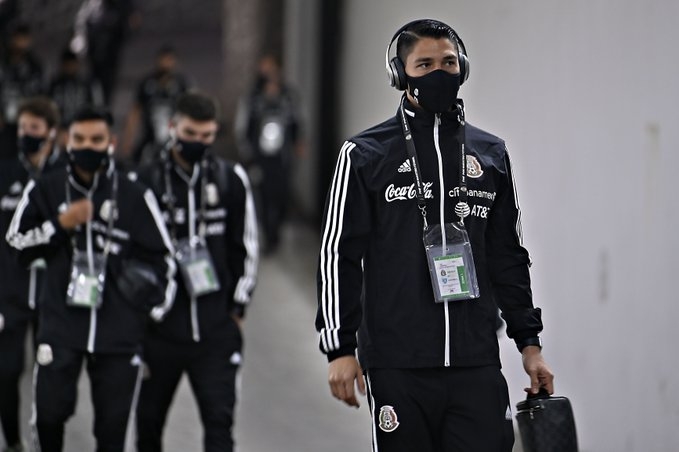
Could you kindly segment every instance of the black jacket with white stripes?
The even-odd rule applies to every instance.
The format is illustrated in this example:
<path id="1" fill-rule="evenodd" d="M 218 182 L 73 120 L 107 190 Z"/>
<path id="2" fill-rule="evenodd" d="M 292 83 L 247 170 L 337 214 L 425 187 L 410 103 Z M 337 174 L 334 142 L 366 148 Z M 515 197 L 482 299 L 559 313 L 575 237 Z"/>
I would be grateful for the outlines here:
<path id="1" fill-rule="evenodd" d="M 174 279 L 176 269 L 172 255 L 172 245 L 153 193 L 119 173 L 111 163 L 106 172 L 99 172 L 89 187 L 66 168 L 54 171 L 35 181 L 30 181 L 24 191 L 6 237 L 10 245 L 19 250 L 19 260 L 27 264 L 38 258 L 46 259 L 47 267 L 40 299 L 38 342 L 94 353 L 124 353 L 140 351 L 149 313 L 159 320 L 170 307 L 176 287 Z M 80 252 L 88 253 L 88 243 L 93 253 L 102 253 L 107 240 L 109 215 L 114 215 L 110 252 L 107 263 L 102 306 L 98 309 L 68 306 L 67 301 L 67 290 L 71 277 L 73 249 L 74 242 Z M 123 295 L 118 284 L 124 265 L 130 265 L 131 259 L 144 262 L 152 268 L 163 285 L 164 301 L 154 306 L 144 299 L 130 300 Z M 67 208 L 67 189 L 72 202 L 89 196 L 93 204 L 93 219 L 70 233 L 60 226 L 57 216 Z M 112 213 L 111 202 L 114 176 L 118 179 L 117 212 Z"/>
<path id="2" fill-rule="evenodd" d="M 139 180 L 153 190 L 159 202 L 169 231 L 174 240 L 181 240 L 189 237 L 189 222 L 193 219 L 194 233 L 199 234 L 202 202 L 204 196 L 205 242 L 213 261 L 220 285 L 219 291 L 193 299 L 189 296 L 182 278 L 177 278 L 178 288 L 173 308 L 163 322 L 152 325 L 152 332 L 166 340 L 185 343 L 211 339 L 232 340 L 239 332 L 233 317 L 243 317 L 256 283 L 258 260 L 257 222 L 253 198 L 248 177 L 242 166 L 211 155 L 206 158 L 207 170 L 197 163 L 189 174 L 173 161 L 165 150 L 159 160 L 139 170 Z M 205 172 L 208 179 L 202 181 Z"/>
<path id="3" fill-rule="evenodd" d="M 341 149 L 325 208 L 318 276 L 318 307 L 316 326 L 320 334 L 320 347 L 330 360 L 355 353 L 356 347 L 363 368 L 412 368 L 454 366 L 474 366 L 500 364 L 496 332 L 497 306 L 502 310 L 509 336 L 516 340 L 536 338 L 542 328 L 540 310 L 532 306 L 529 270 L 529 255 L 522 245 L 519 210 L 508 153 L 502 140 L 467 123 L 466 135 L 468 202 L 472 212 L 465 220 L 472 247 L 481 295 L 479 299 L 435 303 L 423 242 L 423 219 L 417 204 L 414 176 L 407 153 L 398 115 L 348 140 Z M 454 113 L 434 115 L 406 104 L 425 189 L 428 225 L 440 223 L 442 214 L 446 223 L 458 221 L 454 209 L 459 193 L 459 165 L 458 122 Z"/>
<path id="4" fill-rule="evenodd" d="M 10 329 L 34 315 L 37 302 L 38 288 L 42 273 L 41 269 L 44 265 L 39 261 L 28 267 L 19 264 L 16 250 L 10 247 L 4 238 L 7 232 L 12 218 L 21 198 L 25 186 L 31 178 L 37 178 L 46 173 L 66 165 L 65 155 L 56 148 L 45 161 L 40 171 L 33 169 L 27 161 L 21 156 L 3 162 L 0 167 L 0 288 L 0 331 L 5 328 Z"/>

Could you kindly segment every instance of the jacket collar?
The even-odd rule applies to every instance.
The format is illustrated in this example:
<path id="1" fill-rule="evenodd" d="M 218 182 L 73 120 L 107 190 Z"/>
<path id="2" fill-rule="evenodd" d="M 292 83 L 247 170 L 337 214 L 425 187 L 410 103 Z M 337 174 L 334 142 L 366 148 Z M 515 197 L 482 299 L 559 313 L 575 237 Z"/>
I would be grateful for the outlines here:
<path id="1" fill-rule="evenodd" d="M 409 123 L 414 130 L 425 128 L 433 128 L 435 120 L 435 114 L 425 110 L 422 108 L 413 104 L 406 98 L 404 100 L 404 110 L 408 118 Z M 458 124 L 458 108 L 465 108 L 462 99 L 457 100 L 458 107 L 451 111 L 445 112 L 440 115 L 441 121 L 441 127 L 452 127 L 457 128 Z M 400 116 L 400 112 L 397 110 L 397 116 Z"/>

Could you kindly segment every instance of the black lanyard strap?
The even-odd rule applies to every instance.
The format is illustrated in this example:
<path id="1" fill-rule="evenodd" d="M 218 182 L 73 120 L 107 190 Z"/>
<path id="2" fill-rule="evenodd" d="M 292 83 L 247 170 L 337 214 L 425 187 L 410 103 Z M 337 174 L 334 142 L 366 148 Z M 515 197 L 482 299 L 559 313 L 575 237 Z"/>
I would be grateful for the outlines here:
<path id="1" fill-rule="evenodd" d="M 172 164 L 170 159 L 172 158 L 168 151 L 164 167 L 164 171 L 166 202 L 169 212 L 170 234 L 174 244 L 176 245 L 178 239 L 177 228 L 175 220 L 176 216 L 176 200 L 172 186 L 170 172 Z M 208 165 L 208 161 L 206 158 L 201 161 L 201 167 L 199 176 L 201 179 L 201 198 L 199 216 L 200 214 L 200 221 L 198 227 L 198 238 L 202 244 L 204 242 L 207 228 L 206 223 L 206 193 Z M 187 223 L 190 219 L 187 211 L 186 219 Z M 192 242 L 195 238 L 190 236 L 188 241 Z"/>
<path id="2" fill-rule="evenodd" d="M 424 221 L 424 226 L 427 227 L 426 210 L 426 201 L 424 185 L 422 181 L 422 177 L 418 162 L 416 148 L 405 110 L 405 102 L 406 96 L 404 95 L 401 100 L 399 111 L 400 111 L 401 123 L 406 145 L 407 154 L 410 160 L 415 180 L 416 195 L 418 207 L 422 214 Z M 459 201 L 455 207 L 455 212 L 460 218 L 460 224 L 470 213 L 470 208 L 467 202 L 467 165 L 465 143 L 466 136 L 465 131 L 465 120 L 463 103 L 459 99 L 457 106 L 457 118 L 459 123 L 458 134 L 460 161 Z"/>
<path id="3" fill-rule="evenodd" d="M 117 171 L 112 171 L 112 184 L 110 200 L 110 209 L 108 213 L 106 236 L 106 240 L 104 248 L 104 256 L 107 257 L 110 252 L 115 219 L 117 215 L 118 180 L 118 175 Z M 100 173 L 98 172 L 94 174 L 92 185 L 87 195 L 94 207 L 94 203 L 92 197 L 99 183 Z M 65 185 L 65 196 L 67 206 L 71 204 L 72 200 L 70 192 L 71 185 L 69 182 L 74 176 L 69 173 Z M 78 249 L 75 234 L 71 236 L 72 247 L 74 251 Z"/>
<path id="4" fill-rule="evenodd" d="M 460 218 L 460 223 L 464 224 L 464 218 L 468 216 L 471 210 L 467 202 L 468 193 L 467 186 L 467 170 L 466 145 L 466 132 L 465 134 L 466 124 L 464 110 L 464 106 L 461 99 L 457 105 L 457 117 L 459 125 L 458 132 L 458 136 L 460 155 L 459 196 L 459 200 L 455 207 L 455 212 Z"/>

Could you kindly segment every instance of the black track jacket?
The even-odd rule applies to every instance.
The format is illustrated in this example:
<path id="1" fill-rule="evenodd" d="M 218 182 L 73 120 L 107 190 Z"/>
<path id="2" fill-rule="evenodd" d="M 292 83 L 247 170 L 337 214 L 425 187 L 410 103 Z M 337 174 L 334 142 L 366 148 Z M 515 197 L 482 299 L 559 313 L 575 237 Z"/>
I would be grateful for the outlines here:
<path id="1" fill-rule="evenodd" d="M 177 277 L 178 288 L 173 309 L 161 323 L 152 325 L 153 334 L 174 342 L 188 343 L 211 339 L 227 341 L 238 340 L 239 331 L 232 316 L 243 317 L 256 283 L 258 259 L 257 221 L 252 193 L 246 171 L 238 164 L 233 164 L 215 156 L 207 156 L 208 167 L 206 175 L 200 164 L 195 165 L 190 175 L 174 163 L 165 150 L 161 159 L 139 170 L 139 180 L 152 189 L 158 200 L 171 235 L 180 240 L 189 236 L 189 221 L 194 223 L 196 234 L 199 230 L 201 203 L 205 195 L 205 237 L 220 283 L 219 291 L 192 299 L 188 294 L 181 276 Z M 174 199 L 174 211 L 170 212 L 170 201 L 165 175 L 169 176 L 170 190 Z M 203 183 L 202 178 L 207 176 L 204 187 L 207 194 L 202 191 Z"/>
<path id="2" fill-rule="evenodd" d="M 468 202 L 472 213 L 464 220 L 471 242 L 481 295 L 480 299 L 435 303 L 422 239 L 423 219 L 417 204 L 414 176 L 407 153 L 398 115 L 354 137 L 342 146 L 326 202 L 318 274 L 318 307 L 316 326 L 320 334 L 320 349 L 332 360 L 340 356 L 354 354 L 356 347 L 363 368 L 412 368 L 454 366 L 474 366 L 500 364 L 496 328 L 497 306 L 502 310 L 509 336 L 516 340 L 537 336 L 542 328 L 540 310 L 533 307 L 530 287 L 529 256 L 521 244 L 520 215 L 508 153 L 502 140 L 467 123 L 466 135 Z M 442 210 L 445 222 L 458 221 L 454 208 L 459 196 L 459 163 L 458 124 L 455 112 L 436 115 L 406 105 L 426 193 L 427 220 L 430 225 L 439 223 Z"/>
<path id="3" fill-rule="evenodd" d="M 19 264 L 17 253 L 4 239 L 15 211 L 20 201 L 23 191 L 29 180 L 66 165 L 65 155 L 55 148 L 47 159 L 39 172 L 34 171 L 28 162 L 21 156 L 6 160 L 0 164 L 0 312 L 3 319 L 4 328 L 10 329 L 20 324 L 33 316 L 36 305 L 43 265 L 37 262 L 29 268 Z"/>
<path id="4" fill-rule="evenodd" d="M 176 288 L 174 277 L 176 269 L 172 255 L 172 246 L 153 193 L 118 172 L 118 207 L 111 236 L 111 252 L 108 258 L 102 306 L 98 309 L 68 306 L 66 301 L 72 263 L 73 246 L 71 237 L 75 237 L 76 245 L 80 251 L 86 252 L 89 239 L 93 252 L 102 253 L 105 245 L 109 218 L 113 210 L 110 206 L 112 179 L 117 171 L 112 163 L 88 188 L 65 168 L 53 171 L 36 181 L 30 181 L 25 188 L 6 236 L 10 245 L 19 250 L 19 260 L 27 264 L 42 256 L 48 263 L 40 298 L 38 342 L 93 353 L 135 353 L 140 351 L 149 312 L 155 319 L 160 319 L 170 307 Z M 151 265 L 164 285 L 165 302 L 150 307 L 147 300 L 127 300 L 120 291 L 117 281 L 128 258 L 134 258 Z M 72 202 L 90 195 L 94 207 L 92 220 L 69 233 L 60 226 L 57 216 L 66 209 L 67 188 Z"/>

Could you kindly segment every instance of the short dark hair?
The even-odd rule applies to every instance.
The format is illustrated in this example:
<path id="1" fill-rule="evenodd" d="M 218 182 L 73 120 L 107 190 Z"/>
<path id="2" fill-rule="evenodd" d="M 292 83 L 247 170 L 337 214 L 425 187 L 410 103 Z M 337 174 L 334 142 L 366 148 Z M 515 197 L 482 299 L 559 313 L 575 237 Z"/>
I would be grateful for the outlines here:
<path id="1" fill-rule="evenodd" d="M 103 108 L 88 105 L 81 108 L 75 113 L 70 122 L 69 126 L 76 122 L 95 121 L 105 121 L 107 125 L 110 129 L 113 125 L 113 117 L 109 111 Z"/>
<path id="2" fill-rule="evenodd" d="M 42 96 L 37 96 L 35 97 L 28 98 L 21 103 L 18 110 L 18 117 L 25 113 L 30 114 L 45 120 L 50 129 L 56 126 L 60 120 L 59 110 L 57 106 L 50 98 Z"/>
<path id="3" fill-rule="evenodd" d="M 444 23 L 433 19 L 424 19 L 414 23 L 401 32 L 398 38 L 397 45 L 397 54 L 400 60 L 405 64 L 407 57 L 411 52 L 416 43 L 421 39 L 427 37 L 427 38 L 440 39 L 445 38 L 451 41 L 455 46 L 458 52 L 460 51 L 458 39 L 453 29 Z"/>
<path id="4" fill-rule="evenodd" d="M 157 57 L 168 56 L 176 56 L 176 50 L 172 45 L 168 44 L 164 44 L 158 49 L 157 54 L 156 52 Z"/>
<path id="5" fill-rule="evenodd" d="M 216 102 L 210 97 L 204 94 L 197 92 L 184 93 L 177 99 L 175 107 L 175 114 L 186 116 L 197 121 L 204 121 L 217 120 L 218 114 L 218 110 Z"/>

